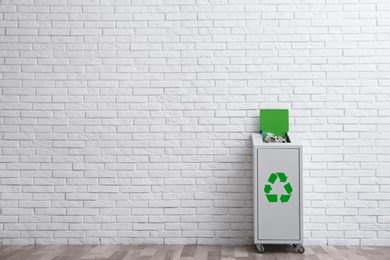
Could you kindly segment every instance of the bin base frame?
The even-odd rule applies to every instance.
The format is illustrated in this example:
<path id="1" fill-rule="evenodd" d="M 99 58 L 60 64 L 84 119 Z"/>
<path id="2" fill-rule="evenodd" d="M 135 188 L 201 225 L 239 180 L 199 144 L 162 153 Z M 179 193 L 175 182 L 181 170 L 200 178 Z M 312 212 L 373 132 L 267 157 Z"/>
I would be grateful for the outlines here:
<path id="1" fill-rule="evenodd" d="M 297 249 L 298 253 L 303 254 L 305 252 L 305 248 L 304 248 L 303 244 L 292 244 L 293 247 Z M 255 244 L 257 249 L 259 252 L 260 253 L 264 253 L 265 251 L 264 244 L 260 243 L 256 244 Z"/>

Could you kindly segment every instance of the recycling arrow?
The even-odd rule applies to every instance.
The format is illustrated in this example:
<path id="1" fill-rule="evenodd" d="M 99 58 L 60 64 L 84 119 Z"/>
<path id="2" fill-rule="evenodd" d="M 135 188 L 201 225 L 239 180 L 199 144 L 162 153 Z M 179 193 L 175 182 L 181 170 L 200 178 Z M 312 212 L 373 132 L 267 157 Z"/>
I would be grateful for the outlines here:
<path id="1" fill-rule="evenodd" d="M 280 196 L 280 200 L 283 204 L 284 203 L 288 202 L 291 196 L 292 195 L 284 195 L 284 194 Z"/>
<path id="2" fill-rule="evenodd" d="M 269 194 L 272 190 L 272 186 L 278 178 L 281 183 L 286 183 L 283 187 L 286 193 L 287 194 L 282 194 L 280 195 L 280 199 L 281 203 L 287 203 L 290 199 L 293 189 L 290 183 L 287 183 L 286 182 L 288 177 L 284 172 L 273 172 L 275 173 L 271 173 L 268 179 L 269 184 L 265 184 L 264 187 L 264 191 L 268 202 L 274 203 L 278 201 L 278 194 Z"/>
<path id="3" fill-rule="evenodd" d="M 268 194 L 272 189 L 271 185 L 267 184 L 264 186 L 264 192 Z"/>
<path id="4" fill-rule="evenodd" d="M 277 202 L 277 194 L 266 194 L 267 200 L 270 202 Z"/>
<path id="5" fill-rule="evenodd" d="M 291 194 L 293 190 L 290 183 L 286 183 L 288 184 L 284 185 L 285 191 L 288 193 L 286 194 Z"/>
<path id="6" fill-rule="evenodd" d="M 276 173 L 280 180 L 280 182 L 286 182 L 287 178 L 288 177 L 284 174 L 286 173 L 280 172 L 276 172 Z"/>
<path id="7" fill-rule="evenodd" d="M 268 182 L 272 184 L 274 184 L 276 180 L 278 177 L 279 176 L 275 173 L 271 173 L 271 174 L 268 179 Z"/>

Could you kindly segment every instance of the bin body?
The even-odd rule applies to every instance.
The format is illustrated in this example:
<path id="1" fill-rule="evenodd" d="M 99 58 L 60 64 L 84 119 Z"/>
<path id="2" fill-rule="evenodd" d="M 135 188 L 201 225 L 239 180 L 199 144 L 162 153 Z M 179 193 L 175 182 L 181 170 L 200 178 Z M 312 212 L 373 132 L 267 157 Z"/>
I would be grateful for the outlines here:
<path id="1" fill-rule="evenodd" d="M 292 143 L 281 144 L 279 143 L 263 143 L 262 139 L 260 134 L 253 134 L 252 138 L 253 142 L 254 194 L 254 240 L 255 244 L 303 244 L 302 179 L 302 146 Z"/>

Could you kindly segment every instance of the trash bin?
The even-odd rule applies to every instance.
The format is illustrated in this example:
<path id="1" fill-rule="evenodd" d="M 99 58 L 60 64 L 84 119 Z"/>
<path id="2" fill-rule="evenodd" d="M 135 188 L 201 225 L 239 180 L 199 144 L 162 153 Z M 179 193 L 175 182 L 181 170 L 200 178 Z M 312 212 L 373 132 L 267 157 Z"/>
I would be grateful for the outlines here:
<path id="1" fill-rule="evenodd" d="M 303 240 L 303 216 L 302 185 L 302 146 L 296 143 L 294 139 L 288 136 L 288 110 L 274 110 L 269 109 L 260 111 L 260 128 L 268 132 L 272 132 L 276 135 L 281 135 L 286 137 L 288 143 L 265 143 L 260 133 L 252 135 L 253 146 L 254 192 L 254 241 L 260 253 L 264 253 L 264 244 L 291 244 L 296 247 L 299 253 L 304 253 Z"/>

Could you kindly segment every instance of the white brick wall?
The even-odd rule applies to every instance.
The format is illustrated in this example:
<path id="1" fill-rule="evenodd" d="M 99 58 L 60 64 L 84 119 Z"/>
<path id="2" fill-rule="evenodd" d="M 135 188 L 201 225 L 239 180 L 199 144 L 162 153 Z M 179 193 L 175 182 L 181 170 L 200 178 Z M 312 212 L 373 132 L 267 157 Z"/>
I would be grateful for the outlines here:
<path id="1" fill-rule="evenodd" d="M 0 195 L 0 244 L 198 243 L 203 244 L 240 244 L 252 242 L 252 214 L 250 133 L 258 131 L 258 108 L 290 108 L 291 130 L 302 137 L 304 146 L 305 240 L 310 244 L 390 245 L 390 101 L 390 3 L 386 0 L 84 0 L 0 0 L 0 76 L 1 80 L 0 141 Z"/>

